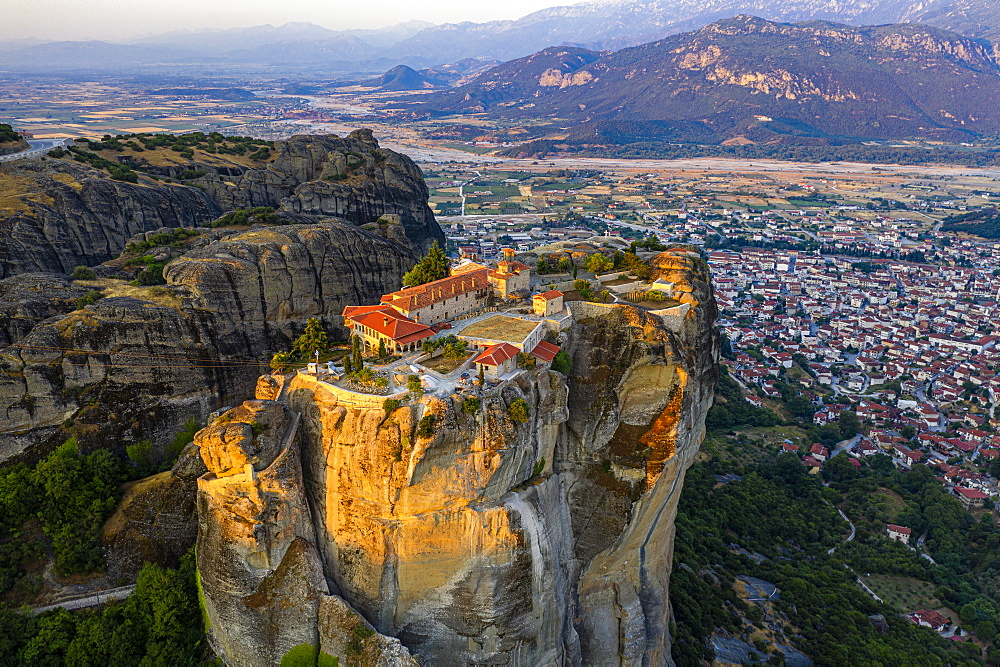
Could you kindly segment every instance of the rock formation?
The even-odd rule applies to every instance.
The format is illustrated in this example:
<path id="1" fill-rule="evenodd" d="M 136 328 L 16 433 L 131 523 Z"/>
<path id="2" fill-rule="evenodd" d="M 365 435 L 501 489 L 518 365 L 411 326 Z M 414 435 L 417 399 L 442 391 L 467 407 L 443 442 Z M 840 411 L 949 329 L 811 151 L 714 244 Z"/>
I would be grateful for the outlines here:
<path id="1" fill-rule="evenodd" d="M 304 642 L 333 655 L 314 626 L 345 637 L 344 621 L 324 620 L 323 603 L 313 606 L 313 591 L 331 592 L 389 641 L 394 637 L 423 664 L 670 664 L 668 589 L 676 509 L 685 472 L 698 450 L 717 375 L 718 337 L 713 325 L 716 312 L 706 265 L 695 253 L 675 247 L 656 258 L 662 271 L 672 271 L 690 311 L 671 325 L 636 307 L 577 304 L 575 323 L 562 336 L 574 363 L 568 377 L 550 370 L 533 370 L 483 394 L 479 411 L 469 415 L 461 395 L 425 395 L 386 414 L 380 403 L 354 404 L 309 376 L 297 375 L 286 390 L 287 410 L 301 418 L 295 435 L 267 469 L 248 464 L 265 447 L 248 442 L 247 417 L 235 410 L 230 422 L 213 424 L 198 438 L 210 473 L 199 482 L 199 563 L 212 626 L 210 641 L 227 664 L 275 663 L 290 648 Z M 508 408 L 518 398 L 528 403 L 529 422 L 514 421 Z M 428 414 L 436 416 L 431 436 L 416 427 Z M 277 404 L 258 400 L 239 409 L 246 411 Z M 274 397 L 274 385 L 262 381 L 261 392 Z"/>
<path id="2" fill-rule="evenodd" d="M 181 558 L 195 542 L 197 534 L 196 479 L 207 471 L 200 457 L 198 448 L 189 443 L 172 469 L 128 484 L 120 503 L 102 529 L 101 540 L 106 558 L 108 579 L 115 582 L 134 582 L 144 564 L 149 562 L 168 567 L 177 567 Z"/>
<path id="3" fill-rule="evenodd" d="M 296 136 L 275 145 L 277 156 L 270 162 L 231 160 L 164 166 L 149 161 L 142 153 L 121 156 L 143 173 L 173 179 L 185 170 L 205 172 L 193 182 L 196 186 L 163 183 L 143 176 L 137 184 L 112 179 L 106 172 L 66 159 L 27 160 L 6 166 L 2 188 L 5 206 L 0 215 L 0 278 L 24 272 L 71 272 L 76 265 L 95 265 L 115 258 L 134 235 L 163 228 L 200 226 L 220 216 L 223 211 L 262 206 L 314 217 L 337 217 L 360 226 L 386 215 L 398 216 L 408 239 L 421 250 L 444 238 L 427 203 L 428 192 L 419 169 L 408 157 L 379 147 L 370 130 L 359 130 L 347 136 Z"/>
<path id="4" fill-rule="evenodd" d="M 374 234 L 344 221 L 332 220 L 306 225 L 209 230 L 191 250 L 165 267 L 166 286 L 132 287 L 121 281 L 107 283 L 105 298 L 80 310 L 64 304 L 78 292 L 61 282 L 55 304 L 28 300 L 21 315 L 13 310 L 0 323 L 14 338 L 0 360 L 0 462 L 22 453 L 35 459 L 73 434 L 84 450 L 107 445 L 123 454 L 127 444 L 149 437 L 159 444 L 170 439 L 191 416 L 201 419 L 224 405 L 233 405 L 264 368 L 273 352 L 287 348 L 311 316 L 320 318 L 332 329 L 338 325 L 344 305 L 377 301 L 382 293 L 395 288 L 416 259 L 411 247 L 389 239 L 403 237 L 389 224 L 375 225 Z M 0 295 L 27 292 L 38 278 L 17 277 L 0 282 Z"/>
<path id="5" fill-rule="evenodd" d="M 253 666 L 279 663 L 282 657 L 299 647 L 317 647 L 333 655 L 343 654 L 376 658 L 385 654 L 396 659 L 375 664 L 399 665 L 414 664 L 397 640 L 377 635 L 342 599 L 330 595 L 318 555 L 310 509 L 303 482 L 298 439 L 298 417 L 281 403 L 254 399 L 224 414 L 216 423 L 199 432 L 195 440 L 209 472 L 198 479 L 199 529 L 199 558 L 205 560 L 199 571 L 215 649 L 231 664 Z"/>

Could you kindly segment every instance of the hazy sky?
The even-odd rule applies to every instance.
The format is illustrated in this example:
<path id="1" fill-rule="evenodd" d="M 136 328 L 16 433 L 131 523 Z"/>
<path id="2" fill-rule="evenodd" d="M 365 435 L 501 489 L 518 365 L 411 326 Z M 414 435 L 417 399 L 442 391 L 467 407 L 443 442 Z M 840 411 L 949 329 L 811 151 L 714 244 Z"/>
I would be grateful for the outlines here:
<path id="1" fill-rule="evenodd" d="M 580 0 L 508 0 L 488 2 L 469 0 L 363 0 L 359 2 L 344 0 L 2 0 L 4 20 L 0 21 L 0 39 L 35 37 L 45 39 L 119 39 L 183 28 L 194 29 L 244 27 L 269 23 L 275 25 L 293 21 L 312 22 L 331 29 L 374 28 L 419 18 L 434 23 L 512 19 L 548 6 L 574 4 Z"/>

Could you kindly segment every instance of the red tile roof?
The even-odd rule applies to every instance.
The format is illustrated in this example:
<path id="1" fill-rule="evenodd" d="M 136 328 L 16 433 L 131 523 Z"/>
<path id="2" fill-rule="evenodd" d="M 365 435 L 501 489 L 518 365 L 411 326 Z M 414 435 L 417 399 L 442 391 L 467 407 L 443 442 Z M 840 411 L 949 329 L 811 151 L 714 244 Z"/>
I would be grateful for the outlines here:
<path id="1" fill-rule="evenodd" d="M 949 619 L 933 609 L 924 609 L 914 612 L 911 616 L 915 623 L 922 621 L 928 624 L 934 629 L 944 627 L 950 624 Z"/>
<path id="2" fill-rule="evenodd" d="M 905 535 L 911 535 L 912 531 L 910 528 L 897 525 L 893 524 L 887 524 L 887 531 L 893 532 Z"/>
<path id="3" fill-rule="evenodd" d="M 410 320 L 391 307 L 385 304 L 378 306 L 345 306 L 342 315 L 353 323 L 361 325 L 391 339 L 399 344 L 408 344 L 434 335 L 434 331 L 429 327 Z"/>
<path id="4" fill-rule="evenodd" d="M 985 499 L 989 495 L 977 489 L 961 487 L 957 486 L 953 488 L 955 492 L 971 500 L 980 499 Z"/>
<path id="5" fill-rule="evenodd" d="M 504 362 L 515 357 L 519 351 L 518 348 L 508 343 L 499 343 L 488 348 L 474 360 L 474 363 L 492 366 L 499 366 Z"/>
<path id="6" fill-rule="evenodd" d="M 473 291 L 489 288 L 488 276 L 488 269 L 477 269 L 470 271 L 462 272 L 433 282 L 418 286 L 404 289 L 382 296 L 381 301 L 394 307 L 404 312 L 409 312 L 457 296 Z"/>
<path id="7" fill-rule="evenodd" d="M 560 350 L 560 347 L 543 340 L 539 342 L 537 346 L 531 351 L 531 354 L 546 362 L 551 362 Z"/>
<path id="8" fill-rule="evenodd" d="M 537 294 L 533 296 L 533 299 L 543 299 L 547 301 L 556 299 L 565 295 L 561 291 L 555 290 L 551 290 L 543 293 Z"/>

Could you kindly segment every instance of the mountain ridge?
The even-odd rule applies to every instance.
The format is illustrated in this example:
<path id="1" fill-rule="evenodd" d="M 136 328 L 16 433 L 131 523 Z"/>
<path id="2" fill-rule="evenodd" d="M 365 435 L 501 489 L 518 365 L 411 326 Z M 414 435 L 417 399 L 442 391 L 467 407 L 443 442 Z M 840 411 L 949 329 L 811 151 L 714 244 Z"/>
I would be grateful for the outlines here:
<path id="1" fill-rule="evenodd" d="M 546 8 L 512 20 L 434 24 L 414 20 L 374 30 L 353 29 L 332 30 L 306 22 L 202 32 L 175 31 L 124 41 L 136 50 L 155 49 L 126 61 L 80 61 L 67 54 L 57 65 L 67 69 L 151 62 L 179 50 L 195 60 L 210 62 L 219 57 L 234 62 L 273 62 L 288 65 L 290 60 L 261 47 L 279 43 L 300 53 L 294 63 L 322 63 L 347 68 L 350 63 L 372 66 L 375 59 L 382 70 L 404 63 L 416 68 L 431 67 L 472 57 L 504 61 L 522 57 L 551 46 L 574 46 L 597 50 L 617 50 L 657 40 L 740 14 L 753 14 L 769 20 L 785 22 L 826 20 L 855 25 L 868 25 L 906 22 L 927 24 L 978 39 L 1000 42 L 1000 5 L 982 0 L 889 0 L 880 3 L 869 0 L 613 0 Z M 0 47 L 8 55 L 4 67 L 39 69 L 30 49 L 44 44 L 6 40 Z M 355 51 L 338 53 L 336 58 L 305 55 L 311 44 L 344 43 L 350 37 L 362 42 Z"/>
<path id="2" fill-rule="evenodd" d="M 477 113 L 504 119 L 551 117 L 556 120 L 547 130 L 564 129 L 563 138 L 579 143 L 627 143 L 651 139 L 712 144 L 738 140 L 753 143 L 814 143 L 915 138 L 956 142 L 1000 130 L 1000 115 L 990 101 L 1000 94 L 1000 70 L 992 53 L 979 42 L 927 26 L 902 24 L 858 28 L 826 22 L 783 24 L 745 15 L 715 22 L 699 30 L 607 54 L 572 48 L 551 48 L 491 69 L 464 86 L 422 98 L 412 109 L 426 114 Z"/>

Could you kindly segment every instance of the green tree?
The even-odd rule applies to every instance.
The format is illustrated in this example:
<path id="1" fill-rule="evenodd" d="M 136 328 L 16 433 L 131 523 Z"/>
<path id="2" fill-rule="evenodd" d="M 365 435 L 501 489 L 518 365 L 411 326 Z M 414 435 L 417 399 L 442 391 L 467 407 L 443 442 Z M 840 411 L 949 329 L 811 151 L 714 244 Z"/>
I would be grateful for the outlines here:
<path id="1" fill-rule="evenodd" d="M 587 258 L 586 267 L 587 271 L 597 274 L 613 269 L 613 262 L 602 253 L 596 253 Z"/>
<path id="2" fill-rule="evenodd" d="M 360 371 L 364 366 L 364 361 L 361 349 L 361 341 L 358 335 L 353 335 L 351 342 L 352 348 L 351 352 L 352 362 L 352 367 L 354 372 Z"/>
<path id="3" fill-rule="evenodd" d="M 856 413 L 852 410 L 844 410 L 839 416 L 838 422 L 840 433 L 842 439 L 848 439 L 852 438 L 860 432 L 861 426 Z"/>
<path id="4" fill-rule="evenodd" d="M 526 402 L 523 398 L 517 398 L 512 402 L 508 408 L 509 415 L 512 421 L 519 423 L 527 423 L 529 420 L 529 408 Z"/>
<path id="5" fill-rule="evenodd" d="M 437 416 L 429 413 L 420 419 L 416 431 L 416 436 L 420 438 L 429 438 L 434 435 Z"/>
<path id="6" fill-rule="evenodd" d="M 384 359 L 388 356 L 384 340 L 380 338 L 379 341 L 378 352 L 378 356 L 380 359 Z"/>
<path id="7" fill-rule="evenodd" d="M 403 287 L 411 287 L 420 285 L 444 278 L 448 276 L 448 259 L 444 252 L 435 241 L 424 257 L 408 272 L 403 275 Z"/>
<path id="8" fill-rule="evenodd" d="M 325 352 L 329 346 L 329 339 L 327 334 L 318 318 L 310 318 L 307 322 L 304 333 L 296 339 L 293 345 L 294 351 L 302 358 L 307 359 L 313 356 L 317 352 Z"/>
<path id="9" fill-rule="evenodd" d="M 292 356 L 290 352 L 280 351 L 274 354 L 270 362 L 270 368 L 275 371 L 282 372 L 292 363 Z"/>
<path id="10" fill-rule="evenodd" d="M 552 369 L 565 375 L 568 375 L 572 365 L 571 357 L 564 351 L 560 350 L 553 359 L 551 366 Z"/>

